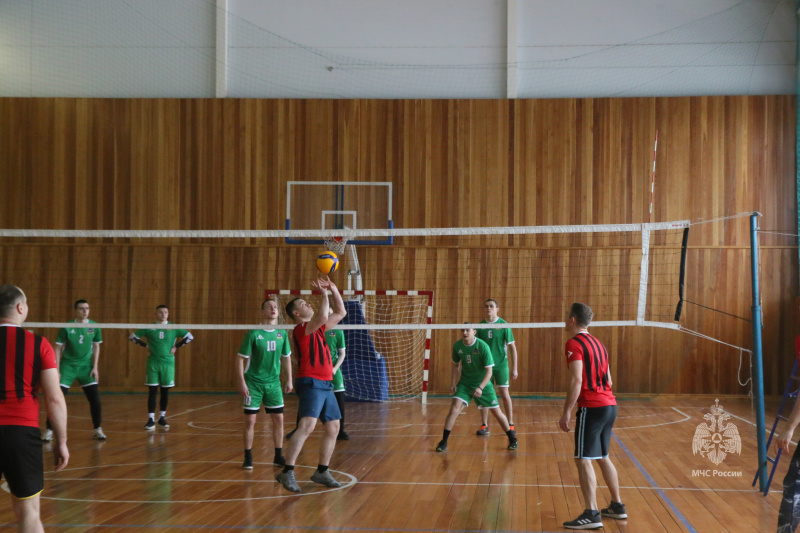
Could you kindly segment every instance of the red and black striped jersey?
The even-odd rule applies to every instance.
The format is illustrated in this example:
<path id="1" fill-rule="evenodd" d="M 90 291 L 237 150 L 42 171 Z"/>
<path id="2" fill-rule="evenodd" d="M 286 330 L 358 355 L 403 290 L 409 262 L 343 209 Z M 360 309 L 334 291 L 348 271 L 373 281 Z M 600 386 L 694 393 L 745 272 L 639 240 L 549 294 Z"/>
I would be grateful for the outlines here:
<path id="1" fill-rule="evenodd" d="M 611 389 L 609 369 L 609 357 L 607 349 L 600 341 L 587 332 L 581 332 L 566 343 L 565 351 L 568 365 L 574 361 L 583 361 L 583 377 L 580 395 L 577 402 L 578 407 L 600 407 L 612 405 L 616 405 L 616 401 Z"/>
<path id="2" fill-rule="evenodd" d="M 325 339 L 325 324 L 307 336 L 305 332 L 308 322 L 296 326 L 293 331 L 293 336 L 298 362 L 298 368 L 297 377 L 309 377 L 324 381 L 333 381 L 333 367 L 330 350 Z"/>
<path id="3" fill-rule="evenodd" d="M 0 425 L 11 425 L 39 427 L 39 407 L 38 394 L 41 382 L 41 371 L 56 368 L 54 351 L 49 342 L 43 337 L 13 325 L 1 325 L 0 330 L 0 345 L 3 351 L 3 359 L 0 364 Z"/>

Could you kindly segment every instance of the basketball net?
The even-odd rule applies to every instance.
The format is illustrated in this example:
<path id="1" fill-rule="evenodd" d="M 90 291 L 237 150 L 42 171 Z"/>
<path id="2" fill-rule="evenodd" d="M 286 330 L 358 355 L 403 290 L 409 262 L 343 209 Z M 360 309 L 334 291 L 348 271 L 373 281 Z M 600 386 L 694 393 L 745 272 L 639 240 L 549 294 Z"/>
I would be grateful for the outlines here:
<path id="1" fill-rule="evenodd" d="M 339 256 L 343 256 L 347 242 L 347 238 L 340 236 L 331 236 L 325 238 L 324 241 L 325 250 L 333 252 Z"/>

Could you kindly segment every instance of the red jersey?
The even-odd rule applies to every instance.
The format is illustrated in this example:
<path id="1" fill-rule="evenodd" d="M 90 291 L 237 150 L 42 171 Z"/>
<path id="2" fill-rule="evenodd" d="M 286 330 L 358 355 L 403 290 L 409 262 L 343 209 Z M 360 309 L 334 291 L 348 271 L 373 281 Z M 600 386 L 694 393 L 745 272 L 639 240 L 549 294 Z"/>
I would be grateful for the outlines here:
<path id="1" fill-rule="evenodd" d="M 580 395 L 577 402 L 578 407 L 599 407 L 617 405 L 609 383 L 609 355 L 604 345 L 597 339 L 587 332 L 581 332 L 567 342 L 565 348 L 568 366 L 572 361 L 583 361 L 583 377 Z"/>
<path id="2" fill-rule="evenodd" d="M 330 350 L 324 336 L 326 328 L 324 324 L 308 336 L 304 333 L 309 322 L 305 322 L 296 326 L 293 331 L 294 342 L 298 360 L 298 368 L 297 377 L 309 377 L 324 381 L 333 381 L 333 367 Z"/>
<path id="3" fill-rule="evenodd" d="M 45 338 L 13 325 L 0 325 L 0 348 L 3 352 L 3 358 L 0 363 L 0 425 L 7 425 L 39 427 L 39 408 L 38 393 L 40 386 L 41 371 L 56 368 L 55 356 L 52 346 Z"/>

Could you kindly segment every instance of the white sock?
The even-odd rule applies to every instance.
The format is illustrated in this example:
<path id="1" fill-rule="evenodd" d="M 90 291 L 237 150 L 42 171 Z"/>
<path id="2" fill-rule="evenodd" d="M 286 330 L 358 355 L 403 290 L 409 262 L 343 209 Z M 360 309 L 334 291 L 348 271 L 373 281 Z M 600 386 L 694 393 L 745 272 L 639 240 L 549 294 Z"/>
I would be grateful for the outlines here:
<path id="1" fill-rule="evenodd" d="M 156 413 L 149 413 L 149 418 L 150 420 L 154 420 L 154 414 Z"/>
<path id="2" fill-rule="evenodd" d="M 161 417 L 165 417 L 166 415 L 166 411 L 161 411 L 160 414 Z"/>

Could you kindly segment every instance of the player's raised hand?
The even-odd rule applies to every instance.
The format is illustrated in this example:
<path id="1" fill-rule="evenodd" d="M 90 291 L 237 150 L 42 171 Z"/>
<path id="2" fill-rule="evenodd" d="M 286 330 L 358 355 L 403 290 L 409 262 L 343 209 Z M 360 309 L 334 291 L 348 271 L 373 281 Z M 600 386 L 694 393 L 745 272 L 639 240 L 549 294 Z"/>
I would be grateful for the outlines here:
<path id="1" fill-rule="evenodd" d="M 323 286 L 324 280 L 317 278 L 319 279 L 312 280 L 311 282 L 312 290 L 322 293 L 325 291 L 325 287 Z"/>
<path id="2" fill-rule="evenodd" d="M 338 290 L 338 288 L 332 280 L 330 280 L 330 278 L 326 276 L 327 288 L 333 291 L 336 290 Z"/>

